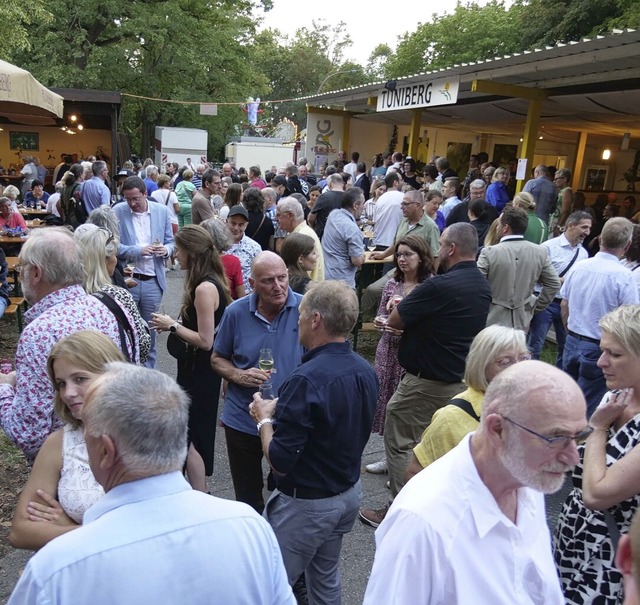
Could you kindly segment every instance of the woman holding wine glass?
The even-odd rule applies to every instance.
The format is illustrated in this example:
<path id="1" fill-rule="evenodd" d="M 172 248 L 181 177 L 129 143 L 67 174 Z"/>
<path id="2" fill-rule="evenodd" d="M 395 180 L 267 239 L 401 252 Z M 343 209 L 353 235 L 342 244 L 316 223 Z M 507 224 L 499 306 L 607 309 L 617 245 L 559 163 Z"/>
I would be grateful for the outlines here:
<path id="1" fill-rule="evenodd" d="M 177 383 L 190 395 L 192 402 L 189 412 L 189 447 L 186 467 L 188 480 L 194 489 L 207 492 L 206 476 L 212 476 L 218 406 L 220 394 L 221 377 L 211 369 L 210 359 L 213 347 L 215 329 L 221 320 L 226 306 L 231 300 L 229 289 L 220 258 L 216 251 L 210 233 L 201 226 L 192 224 L 184 227 L 175 236 L 176 255 L 182 269 L 186 270 L 183 299 L 180 314 L 182 324 L 163 313 L 153 313 L 151 320 L 151 326 L 159 332 L 168 331 L 185 343 L 186 353 L 178 359 Z"/>
<path id="2" fill-rule="evenodd" d="M 376 349 L 374 367 L 380 383 L 379 396 L 371 432 L 383 435 L 387 404 L 397 387 L 404 369 L 398 363 L 398 354 L 401 332 L 394 330 L 386 325 L 390 313 L 399 302 L 421 283 L 432 276 L 434 263 L 428 244 L 424 238 L 412 235 L 408 235 L 397 242 L 394 257 L 395 274 L 387 283 L 381 297 L 377 315 L 374 320 L 374 326 L 383 333 Z M 387 468 L 386 457 L 379 461 L 366 466 L 367 471 L 373 473 L 385 473 Z"/>

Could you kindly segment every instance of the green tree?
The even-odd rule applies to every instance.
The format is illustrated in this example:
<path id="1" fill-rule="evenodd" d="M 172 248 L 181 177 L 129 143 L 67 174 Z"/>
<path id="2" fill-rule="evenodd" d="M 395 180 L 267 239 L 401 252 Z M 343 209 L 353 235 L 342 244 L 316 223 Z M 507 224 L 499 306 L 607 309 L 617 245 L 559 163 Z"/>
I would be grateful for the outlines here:
<path id="1" fill-rule="evenodd" d="M 0 21 L 0 59 L 8 61 L 16 61 L 19 67 L 22 67 L 21 55 L 25 51 L 29 51 L 32 47 L 30 35 L 31 28 L 38 23 L 49 24 L 52 20 L 52 14 L 46 10 L 45 0 L 2 0 L 2 17 Z"/>

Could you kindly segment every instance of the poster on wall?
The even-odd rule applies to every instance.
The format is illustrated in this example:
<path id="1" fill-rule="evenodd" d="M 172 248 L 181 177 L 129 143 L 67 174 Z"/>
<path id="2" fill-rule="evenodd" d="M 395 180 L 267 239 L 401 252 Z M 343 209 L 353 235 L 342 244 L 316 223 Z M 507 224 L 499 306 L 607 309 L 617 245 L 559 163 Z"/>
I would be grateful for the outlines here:
<path id="1" fill-rule="evenodd" d="M 447 145 L 447 151 L 446 156 L 452 169 L 459 174 L 462 179 L 468 173 L 469 166 L 469 161 L 471 153 L 472 145 L 471 143 L 463 143 L 449 142 Z"/>
<path id="2" fill-rule="evenodd" d="M 35 132 L 21 132 L 13 131 L 9 133 L 10 139 L 10 150 L 31 151 L 35 151 L 39 150 L 39 133 Z"/>
<path id="3" fill-rule="evenodd" d="M 583 189 L 589 191 L 604 191 L 608 175 L 608 166 L 589 165 L 587 166 L 583 185 Z"/>
<path id="4" fill-rule="evenodd" d="M 324 156 L 329 163 L 335 160 L 342 144 L 343 136 L 343 120 L 342 116 L 332 115 L 310 112 L 307 116 L 307 130 L 306 149 L 305 153 L 309 162 L 316 166 L 315 156 Z"/>

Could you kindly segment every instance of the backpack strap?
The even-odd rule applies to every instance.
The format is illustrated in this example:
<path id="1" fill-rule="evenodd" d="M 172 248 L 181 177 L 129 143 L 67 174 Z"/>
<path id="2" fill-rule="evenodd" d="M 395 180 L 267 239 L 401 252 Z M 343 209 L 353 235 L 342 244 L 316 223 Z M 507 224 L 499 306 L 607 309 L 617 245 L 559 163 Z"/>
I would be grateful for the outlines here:
<path id="1" fill-rule="evenodd" d="M 480 417 L 476 413 L 471 403 L 465 399 L 459 398 L 454 398 L 449 401 L 448 405 L 453 405 L 461 409 L 477 421 L 480 422 Z"/>

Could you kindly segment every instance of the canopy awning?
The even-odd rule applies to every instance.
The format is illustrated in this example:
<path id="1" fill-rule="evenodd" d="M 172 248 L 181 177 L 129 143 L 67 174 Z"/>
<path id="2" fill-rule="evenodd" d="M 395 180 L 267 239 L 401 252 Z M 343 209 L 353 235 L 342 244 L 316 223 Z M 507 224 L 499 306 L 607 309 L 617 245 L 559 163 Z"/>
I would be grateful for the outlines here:
<path id="1" fill-rule="evenodd" d="M 39 126 L 52 125 L 56 124 L 56 118 L 63 118 L 63 98 L 48 89 L 37 81 L 29 72 L 4 61 L 0 60 L 0 115 L 15 123 Z"/>

